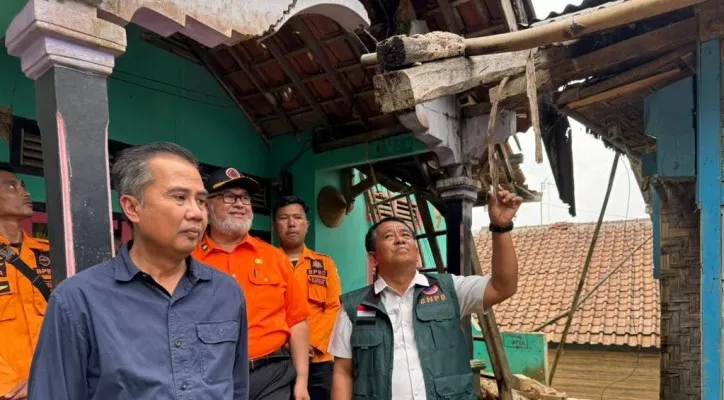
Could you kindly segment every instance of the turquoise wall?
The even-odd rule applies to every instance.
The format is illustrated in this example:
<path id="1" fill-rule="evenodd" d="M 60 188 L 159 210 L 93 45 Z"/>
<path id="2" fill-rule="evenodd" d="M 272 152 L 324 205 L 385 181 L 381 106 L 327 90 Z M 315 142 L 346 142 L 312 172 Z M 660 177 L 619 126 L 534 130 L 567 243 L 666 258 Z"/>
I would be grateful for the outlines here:
<path id="1" fill-rule="evenodd" d="M 341 188 L 342 169 L 372 162 L 427 152 L 427 147 L 409 133 L 385 139 L 318 154 L 313 153 L 310 146 L 311 134 L 306 133 L 297 137 L 293 135 L 276 136 L 272 142 L 272 159 L 269 170 L 272 175 L 278 175 L 282 168 L 291 161 L 297 159 L 287 168 L 293 176 L 293 193 L 311 204 L 308 217 L 312 222 L 307 238 L 307 245 L 320 252 L 330 255 L 338 265 L 343 293 L 363 286 L 367 283 L 367 256 L 364 246 L 364 236 L 370 225 L 367 214 L 364 196 L 357 197 L 353 211 L 347 216 L 338 228 L 326 227 L 319 218 L 316 208 L 316 196 L 324 186 L 329 185 Z M 441 241 L 444 250 L 444 235 Z"/>
<path id="2" fill-rule="evenodd" d="M 268 176 L 267 169 L 269 150 L 250 123 L 205 68 L 181 58 L 141 40 L 137 28 L 129 26 L 127 30 L 128 44 L 127 52 L 116 60 L 116 67 L 108 82 L 108 91 L 110 112 L 109 135 L 110 139 L 130 144 L 139 144 L 162 140 L 173 141 L 191 149 L 201 162 L 223 166 L 232 166 L 242 171 L 261 176 Z M 33 82 L 22 74 L 19 59 L 8 55 L 5 50 L 0 55 L 0 106 L 10 106 L 14 115 L 35 120 L 35 92 Z M 35 201 L 45 202 L 45 189 L 42 177 L 23 176 Z M 254 222 L 254 229 L 269 230 L 270 219 L 264 215 L 258 215 Z M 0 161 L 8 161 L 8 144 L 0 140 Z M 7 19 L 4 7 L 0 24 Z M 115 211 L 119 211 L 114 200 Z"/>
<path id="3" fill-rule="evenodd" d="M 344 292 L 362 286 L 367 282 L 366 252 L 362 241 L 369 224 L 364 196 L 358 197 L 353 210 L 338 228 L 327 228 L 316 213 L 316 195 L 326 185 L 341 186 L 341 172 L 343 168 L 380 160 L 427 152 L 426 146 L 408 134 L 319 154 L 312 153 L 310 131 L 300 135 L 283 135 L 275 137 L 270 148 L 260 139 L 254 128 L 205 68 L 154 46 L 140 39 L 138 29 L 130 25 L 127 30 L 128 47 L 126 53 L 116 60 L 116 66 L 108 81 L 110 116 L 109 133 L 110 139 L 130 144 L 140 144 L 160 140 L 173 141 L 191 149 L 201 162 L 224 166 L 232 166 L 251 174 L 275 178 L 286 163 L 302 154 L 289 169 L 292 174 L 295 194 L 307 200 L 312 208 L 309 217 L 312 223 L 308 237 L 308 245 L 333 257 L 339 265 Z M 10 106 L 14 115 L 36 120 L 34 83 L 22 74 L 20 60 L 0 50 L 0 106 Z M 0 31 L 5 32 L 12 18 L 24 6 L 25 0 L 4 0 L 0 15 Z M 45 185 L 41 177 L 23 175 L 34 201 L 45 202 Z M 259 214 L 255 219 L 254 229 L 270 230 L 270 218 Z M 0 161 L 9 161 L 9 145 L 0 139 Z M 114 209 L 118 211 L 114 193 Z M 444 250 L 444 236 L 440 240 Z M 423 249 L 424 253 L 429 254 L 429 249 Z"/>

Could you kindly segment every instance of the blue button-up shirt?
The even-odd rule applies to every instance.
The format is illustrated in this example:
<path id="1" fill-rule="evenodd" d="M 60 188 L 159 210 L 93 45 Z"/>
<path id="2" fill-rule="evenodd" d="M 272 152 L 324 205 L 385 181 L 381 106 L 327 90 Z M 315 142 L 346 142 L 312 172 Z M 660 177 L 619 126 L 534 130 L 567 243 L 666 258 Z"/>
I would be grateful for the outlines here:
<path id="1" fill-rule="evenodd" d="M 171 296 L 148 275 L 140 271 L 130 259 L 127 245 L 123 247 L 115 258 L 81 272 L 59 284 L 51 295 L 32 364 L 29 385 L 29 398 L 34 400 L 187 399 L 247 399 L 249 386 L 246 305 L 242 291 L 233 278 L 189 258 L 187 262 L 188 269 Z"/>

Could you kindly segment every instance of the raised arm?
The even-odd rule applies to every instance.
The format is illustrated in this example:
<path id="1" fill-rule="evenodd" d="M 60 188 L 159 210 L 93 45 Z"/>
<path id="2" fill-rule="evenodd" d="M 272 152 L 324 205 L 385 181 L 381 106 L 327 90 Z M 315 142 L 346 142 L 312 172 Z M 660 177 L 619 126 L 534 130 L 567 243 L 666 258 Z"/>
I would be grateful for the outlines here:
<path id="1" fill-rule="evenodd" d="M 499 303 L 513 296 L 517 290 L 518 274 L 518 264 L 511 235 L 509 232 L 492 234 L 492 245 L 493 251 L 491 271 L 491 277 L 485 289 L 483 305 L 487 308 Z M 488 206 L 491 224 L 499 228 L 504 228 L 510 225 L 522 202 L 522 198 L 505 190 L 499 190 L 496 197 L 491 196 L 491 200 Z"/>

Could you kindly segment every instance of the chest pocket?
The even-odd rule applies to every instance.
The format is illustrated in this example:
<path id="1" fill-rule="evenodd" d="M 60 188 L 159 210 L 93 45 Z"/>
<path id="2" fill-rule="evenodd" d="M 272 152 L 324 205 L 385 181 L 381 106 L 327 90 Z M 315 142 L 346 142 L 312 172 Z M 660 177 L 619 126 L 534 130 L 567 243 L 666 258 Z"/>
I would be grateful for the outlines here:
<path id="1" fill-rule="evenodd" d="M 383 334 L 375 329 L 355 327 L 351 335 L 350 342 L 352 348 L 353 368 L 355 375 L 353 390 L 354 398 L 374 398 L 377 391 L 376 382 L 381 374 L 386 374 L 384 351 L 382 344 L 383 342 Z"/>
<path id="2" fill-rule="evenodd" d="M 459 319 L 455 318 L 455 313 L 451 300 L 447 300 L 422 304 L 417 304 L 415 312 L 419 321 L 428 327 L 426 331 L 436 349 L 450 349 L 455 347 L 456 341 L 451 339 L 456 337 L 454 334 L 456 329 L 460 329 L 460 324 Z M 425 299 L 424 293 L 419 299 Z"/>
<path id="3" fill-rule="evenodd" d="M 267 308 L 280 308 L 284 303 L 283 299 L 285 286 L 282 281 L 281 276 L 275 271 L 270 271 L 268 266 L 264 268 L 253 267 L 249 272 L 249 280 L 251 284 L 251 293 L 247 294 L 251 296 L 255 303 L 254 307 Z"/>
<path id="4" fill-rule="evenodd" d="M 0 287 L 1 289 L 4 285 L 8 285 L 6 291 L 2 291 L 0 294 L 0 321 L 6 321 L 13 320 L 17 318 L 17 306 L 18 298 L 17 293 L 15 293 L 9 282 L 5 280 L 0 281 Z"/>
<path id="5" fill-rule="evenodd" d="M 201 361 L 202 377 L 204 381 L 210 384 L 231 380 L 233 379 L 233 368 L 235 360 L 236 346 L 239 334 L 239 321 L 225 321 L 223 322 L 197 322 L 196 327 L 197 335 L 200 342 L 200 349 L 199 354 Z"/>
<path id="6" fill-rule="evenodd" d="M 306 275 L 308 291 L 308 298 L 310 302 L 322 305 L 326 303 L 327 294 L 328 276 L 329 272 L 324 268 L 315 268 L 309 267 L 306 272 Z"/>
<path id="7" fill-rule="evenodd" d="M 33 296 L 34 307 L 37 314 L 43 316 L 45 315 L 47 306 L 47 303 L 45 299 L 41 293 L 36 289 L 34 289 Z"/>

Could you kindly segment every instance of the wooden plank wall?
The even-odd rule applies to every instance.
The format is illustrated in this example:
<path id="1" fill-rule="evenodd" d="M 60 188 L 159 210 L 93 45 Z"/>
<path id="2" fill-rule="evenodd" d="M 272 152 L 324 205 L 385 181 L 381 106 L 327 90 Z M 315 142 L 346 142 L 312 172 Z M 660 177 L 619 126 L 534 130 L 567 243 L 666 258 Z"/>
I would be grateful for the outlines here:
<path id="1" fill-rule="evenodd" d="M 565 392 L 570 396 L 585 399 L 652 400 L 659 400 L 660 374 L 660 355 L 642 352 L 635 372 L 627 379 L 611 386 L 603 392 L 605 387 L 624 378 L 631 373 L 636 365 L 636 350 L 627 352 L 621 351 L 566 349 L 559 362 L 552 385 L 557 390 Z M 548 358 L 551 364 L 555 357 L 555 348 L 551 347 Z"/>

